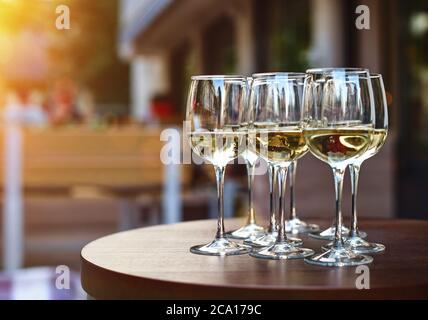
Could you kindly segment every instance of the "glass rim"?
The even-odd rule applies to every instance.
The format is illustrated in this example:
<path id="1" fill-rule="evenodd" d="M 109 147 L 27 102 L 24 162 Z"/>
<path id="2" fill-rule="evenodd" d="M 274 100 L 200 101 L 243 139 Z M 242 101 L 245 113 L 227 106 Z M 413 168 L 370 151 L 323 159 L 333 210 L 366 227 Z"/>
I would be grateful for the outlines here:
<path id="1" fill-rule="evenodd" d="M 382 79 L 383 82 L 383 79 L 382 74 L 378 73 L 373 73 L 375 74 L 363 75 L 358 77 L 358 79 L 363 80 L 371 80 Z"/>
<path id="2" fill-rule="evenodd" d="M 307 74 L 303 72 L 264 72 L 262 73 L 256 73 L 252 74 L 251 78 L 255 79 L 272 78 L 284 78 L 295 79 L 304 78 Z"/>
<path id="3" fill-rule="evenodd" d="M 351 73 L 352 74 L 366 74 L 370 75 L 369 70 L 368 68 L 348 67 L 329 67 L 327 68 L 311 68 L 306 70 L 306 74 L 322 74 L 334 71 Z"/>
<path id="4" fill-rule="evenodd" d="M 247 81 L 247 77 L 240 75 L 195 75 L 190 77 L 192 81 L 199 80 L 230 80 Z"/>

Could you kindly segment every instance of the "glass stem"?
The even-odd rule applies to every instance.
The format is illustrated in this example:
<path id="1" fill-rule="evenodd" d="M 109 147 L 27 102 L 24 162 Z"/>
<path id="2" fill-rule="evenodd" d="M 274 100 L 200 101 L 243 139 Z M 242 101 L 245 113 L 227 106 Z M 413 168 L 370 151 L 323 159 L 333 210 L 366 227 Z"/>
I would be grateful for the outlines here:
<path id="1" fill-rule="evenodd" d="M 255 163 L 250 163 L 248 160 L 246 163 L 247 170 L 248 184 L 248 206 L 249 210 L 248 215 L 247 224 L 256 224 L 256 220 L 255 215 L 253 204 L 253 185 L 254 179 Z"/>
<path id="2" fill-rule="evenodd" d="M 287 178 L 287 174 L 288 168 L 286 167 L 281 167 L 279 168 L 278 181 L 279 203 L 279 208 L 280 218 L 278 230 L 278 236 L 276 242 L 277 243 L 282 243 L 286 242 L 287 238 L 285 230 L 285 207 L 284 203 L 285 199 L 285 193 Z"/>
<path id="3" fill-rule="evenodd" d="M 224 187 L 224 180 L 225 166 L 215 166 L 215 172 L 217 185 L 217 189 L 218 205 L 219 215 L 217 225 L 216 239 L 220 239 L 224 238 L 225 231 L 224 224 L 224 199 L 223 195 Z"/>
<path id="4" fill-rule="evenodd" d="M 336 218 L 335 233 L 333 245 L 333 248 L 338 249 L 343 248 L 342 229 L 342 224 L 343 226 L 341 207 L 342 201 L 343 181 L 345 168 L 333 168 L 334 180 L 335 185 L 336 201 Z"/>
<path id="5" fill-rule="evenodd" d="M 289 172 L 290 178 L 289 176 L 290 188 L 290 220 L 296 219 L 297 218 L 295 202 L 295 190 L 294 186 L 295 186 L 296 173 L 297 165 L 297 161 L 293 161 L 290 166 L 289 168 L 290 174 Z"/>
<path id="6" fill-rule="evenodd" d="M 357 209 L 357 195 L 358 189 L 359 175 L 361 163 L 355 163 L 349 167 L 351 176 L 351 180 L 352 200 L 352 208 L 351 227 L 349 236 L 351 237 L 358 236 L 358 230 Z"/>
<path id="7" fill-rule="evenodd" d="M 268 167 L 269 181 L 270 203 L 270 220 L 268 232 L 271 233 L 277 231 L 276 213 L 275 210 L 275 188 L 277 181 L 277 168 L 273 165 L 269 164 Z"/>

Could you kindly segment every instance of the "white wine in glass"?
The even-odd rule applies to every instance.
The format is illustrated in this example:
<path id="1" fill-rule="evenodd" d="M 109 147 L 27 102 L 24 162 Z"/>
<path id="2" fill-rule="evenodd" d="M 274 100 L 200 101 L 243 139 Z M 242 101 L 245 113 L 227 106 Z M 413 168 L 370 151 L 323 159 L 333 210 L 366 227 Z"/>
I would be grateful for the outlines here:
<path id="1" fill-rule="evenodd" d="M 335 216 L 334 239 L 331 248 L 324 252 L 305 258 L 305 262 L 316 265 L 341 267 L 371 263 L 374 258 L 356 253 L 344 246 L 342 213 L 341 208 L 342 202 L 343 180 L 346 167 L 352 164 L 367 152 L 373 140 L 373 133 L 375 121 L 373 94 L 371 83 L 368 79 L 369 71 L 362 69 L 314 69 L 307 71 L 307 77 L 305 81 L 304 108 L 304 117 L 305 121 L 304 134 L 310 152 L 316 157 L 329 165 L 333 172 L 336 200 L 336 211 Z"/>
<path id="2" fill-rule="evenodd" d="M 369 242 L 362 238 L 367 234 L 359 230 L 357 216 L 357 197 L 359 174 L 362 163 L 369 158 L 375 155 L 384 144 L 387 136 L 388 128 L 388 111 L 385 91 L 382 76 L 379 74 L 372 74 L 368 77 L 371 81 L 374 99 L 375 121 L 375 126 L 372 139 L 367 151 L 359 157 L 349 166 L 351 177 L 352 201 L 352 207 L 351 228 L 345 239 L 344 245 L 355 253 L 370 254 L 381 252 L 385 250 L 385 246 L 379 243 Z M 323 247 L 324 249 L 328 250 L 334 243 L 330 243 Z"/>
<path id="3" fill-rule="evenodd" d="M 190 248 L 191 252 L 196 254 L 222 256 L 249 253 L 250 247 L 235 242 L 228 239 L 225 234 L 224 221 L 224 206 L 223 197 L 225 168 L 228 163 L 239 156 L 246 148 L 246 132 L 240 129 L 243 111 L 247 103 L 248 85 L 246 77 L 238 76 L 193 76 L 191 84 L 187 104 L 186 119 L 190 124 L 190 130 L 187 134 L 192 149 L 197 155 L 214 165 L 217 185 L 217 194 L 219 215 L 217 223 L 217 230 L 214 240 L 207 244 L 197 245 Z"/>
<path id="4" fill-rule="evenodd" d="M 274 126 L 270 125 L 266 125 L 255 123 L 256 133 L 256 147 L 257 153 L 267 161 L 273 163 L 286 161 L 288 162 L 298 158 L 307 152 L 307 148 L 302 129 L 296 126 L 278 125 Z"/>
<path id="5" fill-rule="evenodd" d="M 275 242 L 260 250 L 251 252 L 251 256 L 264 259 L 297 259 L 307 257 L 313 254 L 313 250 L 297 247 L 303 242 L 299 239 L 289 239 L 285 232 L 285 213 L 284 202 L 288 168 L 291 163 L 306 153 L 307 148 L 302 129 L 302 95 L 304 74 L 282 73 L 254 74 L 250 97 L 250 105 L 254 114 L 253 125 L 255 136 L 250 147 L 271 166 L 276 167 L 278 171 L 279 215 L 279 224 Z M 253 242 L 258 243 L 256 238 Z"/>
<path id="6" fill-rule="evenodd" d="M 189 134 L 189 138 L 192 149 L 198 156 L 216 166 L 224 166 L 231 161 L 238 157 L 243 150 L 242 145 L 245 140 L 246 133 L 238 131 L 231 128 L 226 128 L 223 130 L 217 130 L 210 132 L 205 131 L 201 132 L 196 131 Z"/>
<path id="7" fill-rule="evenodd" d="M 348 162 L 366 152 L 371 141 L 373 132 L 372 127 L 359 127 L 357 126 L 347 127 L 346 124 L 341 124 L 340 128 L 325 128 L 307 129 L 305 132 L 305 137 L 311 151 L 316 157 L 325 162 L 332 163 L 341 163 Z"/>

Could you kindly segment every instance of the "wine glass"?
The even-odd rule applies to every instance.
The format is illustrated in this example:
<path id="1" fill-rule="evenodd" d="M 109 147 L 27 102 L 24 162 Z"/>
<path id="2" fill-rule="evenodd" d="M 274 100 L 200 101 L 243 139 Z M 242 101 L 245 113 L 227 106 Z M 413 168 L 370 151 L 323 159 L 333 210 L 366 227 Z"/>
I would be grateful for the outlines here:
<path id="1" fill-rule="evenodd" d="M 304 234 L 313 232 L 317 232 L 319 230 L 319 226 L 315 224 L 310 224 L 298 218 L 296 209 L 295 200 L 295 191 L 296 177 L 297 165 L 298 161 L 296 160 L 291 163 L 289 170 L 290 195 L 290 218 L 286 222 L 285 228 L 287 233 L 294 234 Z"/>
<path id="2" fill-rule="evenodd" d="M 263 227 L 257 224 L 255 212 L 253 202 L 253 187 L 256 164 L 259 158 L 257 154 L 249 148 L 246 148 L 240 156 L 245 160 L 247 172 L 248 186 L 248 212 L 246 224 L 237 230 L 233 231 L 227 233 L 227 237 L 235 239 L 246 239 L 259 234 L 265 231 Z M 251 116 L 251 111 L 248 102 L 244 109 L 241 126 L 242 130 L 249 130 L 250 126 Z M 252 82 L 252 78 L 248 77 L 247 79 L 249 84 Z M 249 137 L 248 132 L 247 133 L 247 146 Z M 250 90 L 248 90 L 249 95 Z"/>
<path id="3" fill-rule="evenodd" d="M 244 240 L 244 243 L 253 247 L 265 247 L 274 244 L 278 235 L 277 211 L 277 206 L 279 198 L 277 187 L 278 168 L 274 162 L 267 161 L 268 167 L 269 189 L 269 200 L 270 206 L 269 225 L 266 231 L 262 231 L 255 234 Z M 255 139 L 255 131 L 252 123 L 254 115 L 254 106 L 250 103 L 258 103 L 257 99 L 252 99 L 249 104 L 249 115 L 253 118 L 248 122 L 251 127 L 249 135 L 253 141 Z M 288 240 L 297 246 L 303 244 L 302 240 L 298 238 L 288 237 Z M 297 73 L 293 76 L 300 77 L 303 81 L 305 74 L 301 73 Z M 253 77 L 259 78 L 264 76 L 267 74 L 254 74 Z"/>
<path id="4" fill-rule="evenodd" d="M 243 109 L 247 101 L 248 84 L 246 77 L 236 76 L 194 76 L 192 79 L 187 104 L 186 118 L 190 125 L 190 132 L 186 133 L 192 149 L 201 158 L 213 164 L 216 178 L 219 214 L 215 239 L 210 243 L 191 247 L 190 251 L 196 254 L 221 256 L 243 254 L 249 252 L 250 247 L 232 241 L 226 238 L 224 227 L 224 206 L 223 202 L 224 174 L 227 163 L 239 156 L 246 148 L 245 142 L 246 132 L 238 129 L 241 122 Z"/>
<path id="5" fill-rule="evenodd" d="M 307 263 L 324 266 L 349 266 L 371 263 L 374 258 L 356 253 L 344 245 L 342 234 L 342 214 L 341 210 L 343 179 L 346 167 L 367 152 L 372 140 L 375 121 L 375 116 L 372 87 L 368 71 L 351 69 L 313 69 L 307 71 L 307 76 L 305 80 L 304 103 L 304 115 L 305 121 L 304 136 L 310 151 L 314 156 L 330 165 L 334 176 L 336 199 L 336 215 L 334 240 L 332 246 L 328 251 L 316 254 L 304 259 Z"/>
<path id="6" fill-rule="evenodd" d="M 358 230 L 357 213 L 357 199 L 358 183 L 360 168 L 364 161 L 378 153 L 381 147 L 383 146 L 387 136 L 388 128 L 388 114 L 386 96 L 382 76 L 379 74 L 371 74 L 369 78 L 372 84 L 375 110 L 375 128 L 373 134 L 373 139 L 368 151 L 363 154 L 354 161 L 349 166 L 351 176 L 352 198 L 352 211 L 351 226 L 349 234 L 346 238 L 344 244 L 353 251 L 359 253 L 367 253 L 367 254 L 380 252 L 385 250 L 385 246 L 383 244 L 366 242 L 360 235 L 360 231 Z M 327 249 L 331 247 L 332 243 L 325 246 Z"/>
<path id="7" fill-rule="evenodd" d="M 304 75 L 292 73 L 270 73 L 253 75 L 253 80 L 250 97 L 250 105 L 253 109 L 253 130 L 254 136 L 249 146 L 263 159 L 278 169 L 279 212 L 280 216 L 278 231 L 275 243 L 258 251 L 252 251 L 250 255 L 257 258 L 274 259 L 290 259 L 303 258 L 314 254 L 313 250 L 298 247 L 288 239 L 285 230 L 285 218 L 284 197 L 287 174 L 287 170 L 292 161 L 297 159 L 305 153 L 307 149 L 302 128 L 302 96 Z"/>
<path id="8" fill-rule="evenodd" d="M 310 231 L 309 236 L 315 239 L 324 240 L 333 240 L 335 236 L 335 227 L 336 223 L 334 220 L 331 226 L 324 230 Z M 321 68 L 317 69 L 311 69 L 311 72 L 316 73 L 314 72 L 322 73 L 326 75 L 332 72 L 339 70 L 346 72 L 354 72 L 364 74 L 366 71 L 368 75 L 368 70 L 363 68 Z M 347 236 L 351 230 L 342 224 L 341 228 L 342 236 Z M 363 231 L 359 231 L 359 237 L 364 238 L 368 235 Z"/>

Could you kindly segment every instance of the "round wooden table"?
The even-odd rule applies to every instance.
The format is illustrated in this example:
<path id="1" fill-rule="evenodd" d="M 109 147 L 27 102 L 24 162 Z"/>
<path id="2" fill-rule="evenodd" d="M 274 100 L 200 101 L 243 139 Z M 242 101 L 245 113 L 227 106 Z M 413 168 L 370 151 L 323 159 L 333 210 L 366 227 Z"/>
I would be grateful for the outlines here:
<path id="1" fill-rule="evenodd" d="M 88 295 L 96 299 L 288 299 L 363 298 L 367 299 L 386 298 L 400 299 L 413 298 L 428 298 L 428 221 L 404 220 L 361 220 L 361 229 L 368 232 L 370 240 L 380 242 L 386 245 L 386 252 L 376 255 L 373 263 L 363 270 L 353 267 L 333 268 L 308 265 L 301 260 L 277 261 L 256 259 L 247 255 L 222 257 L 194 255 L 189 252 L 190 246 L 210 241 L 215 233 L 215 220 L 204 220 L 168 225 L 163 225 L 132 230 L 118 233 L 95 240 L 84 247 L 81 252 L 82 266 L 81 274 L 83 287 Z M 304 246 L 318 251 L 323 241 L 314 240 L 303 235 Z M 240 226 L 244 219 L 226 220 L 226 228 L 231 229 Z M 356 282 L 363 286 L 369 284 L 370 289 L 357 289 Z M 324 227 L 329 224 L 325 221 L 314 221 Z"/>

